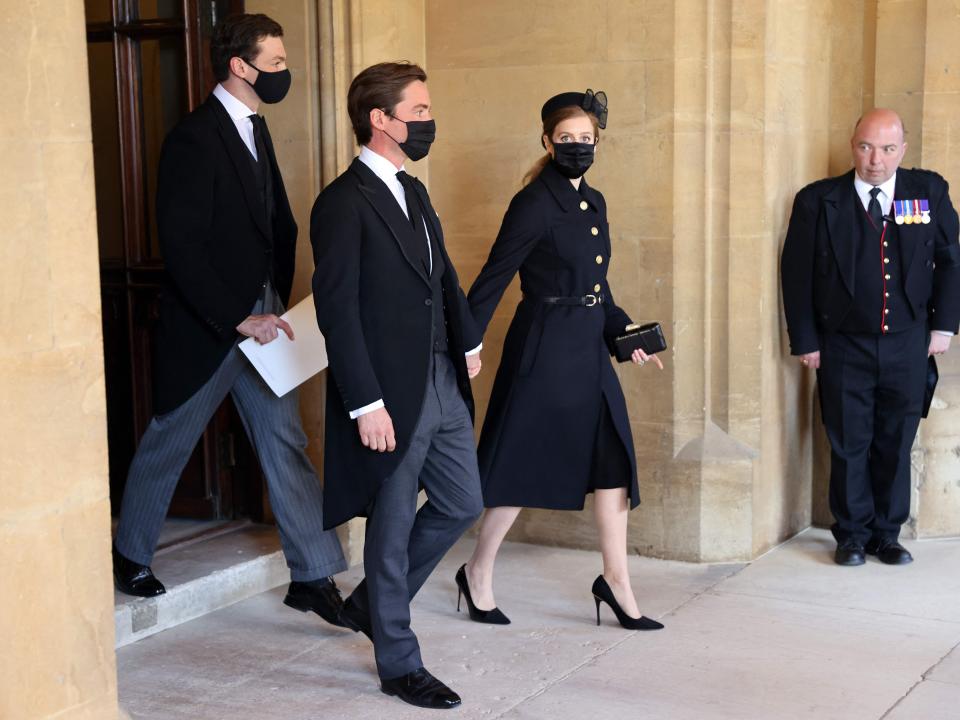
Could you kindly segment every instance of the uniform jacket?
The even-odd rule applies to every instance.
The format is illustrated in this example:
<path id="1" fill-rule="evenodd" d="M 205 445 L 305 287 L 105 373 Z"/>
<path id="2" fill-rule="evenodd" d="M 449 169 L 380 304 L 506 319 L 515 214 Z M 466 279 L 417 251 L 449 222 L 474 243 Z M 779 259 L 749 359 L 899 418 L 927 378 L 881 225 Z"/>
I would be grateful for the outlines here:
<path id="1" fill-rule="evenodd" d="M 854 203 L 861 203 L 854 187 L 854 174 L 852 170 L 843 175 L 818 181 L 802 189 L 795 198 L 781 259 L 782 292 L 792 355 L 798 355 L 818 351 L 822 333 L 836 331 L 851 308 L 857 281 L 855 270 L 857 251 L 850 239 L 854 236 Z M 899 168 L 897 174 L 893 199 L 925 199 L 929 201 L 931 222 L 927 224 L 891 225 L 900 246 L 903 290 L 915 318 L 927 318 L 930 329 L 956 332 L 960 323 L 960 254 L 958 216 L 950 200 L 946 180 L 932 171 Z"/>

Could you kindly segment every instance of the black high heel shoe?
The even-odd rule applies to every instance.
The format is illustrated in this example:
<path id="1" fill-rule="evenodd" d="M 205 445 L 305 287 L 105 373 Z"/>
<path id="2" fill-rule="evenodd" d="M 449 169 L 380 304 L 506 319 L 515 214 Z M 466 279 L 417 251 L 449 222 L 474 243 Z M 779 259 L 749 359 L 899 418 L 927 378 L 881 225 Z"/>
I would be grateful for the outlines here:
<path id="1" fill-rule="evenodd" d="M 629 630 L 655 630 L 662 629 L 664 625 L 645 616 L 638 618 L 632 618 L 624 612 L 616 600 L 612 591 L 601 574 L 595 580 L 592 587 L 592 592 L 596 602 L 597 618 L 597 625 L 600 626 L 600 601 L 607 603 L 613 611 L 622 627 Z"/>
<path id="2" fill-rule="evenodd" d="M 490 610 L 481 610 L 477 608 L 473 602 L 466 576 L 464 563 L 456 573 L 455 580 L 458 587 L 458 598 L 457 611 L 460 612 L 461 597 L 465 597 L 467 603 L 470 619 L 477 622 L 490 624 L 505 625 L 510 624 L 511 621 L 496 607 Z"/>

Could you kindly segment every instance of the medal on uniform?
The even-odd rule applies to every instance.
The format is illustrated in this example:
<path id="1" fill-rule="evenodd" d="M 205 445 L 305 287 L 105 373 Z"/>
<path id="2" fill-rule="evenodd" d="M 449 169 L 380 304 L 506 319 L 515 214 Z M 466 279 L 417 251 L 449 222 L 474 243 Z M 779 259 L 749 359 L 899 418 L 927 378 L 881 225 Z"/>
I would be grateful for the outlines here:
<path id="1" fill-rule="evenodd" d="M 913 218 L 911 206 L 912 201 L 908 200 L 904 200 L 902 203 L 902 209 L 904 220 L 904 224 L 909 225 L 913 223 Z"/>
<path id="2" fill-rule="evenodd" d="M 913 203 L 914 214 L 913 215 L 913 223 L 920 224 L 922 220 L 920 213 L 920 207 L 919 200 L 914 200 Z"/>
<path id="3" fill-rule="evenodd" d="M 927 199 L 920 199 L 921 222 L 928 225 L 931 221 L 929 206 L 929 203 Z"/>
<path id="4" fill-rule="evenodd" d="M 900 225 L 904 224 L 905 220 L 905 214 L 904 201 L 898 200 L 894 200 L 895 216 L 895 220 L 896 224 Z"/>

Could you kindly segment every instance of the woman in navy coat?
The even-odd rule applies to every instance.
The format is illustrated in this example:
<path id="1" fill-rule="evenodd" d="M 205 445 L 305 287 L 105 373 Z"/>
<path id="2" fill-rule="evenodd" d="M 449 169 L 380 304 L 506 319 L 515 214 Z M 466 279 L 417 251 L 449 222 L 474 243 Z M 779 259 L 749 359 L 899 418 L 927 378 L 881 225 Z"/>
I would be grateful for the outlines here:
<path id="1" fill-rule="evenodd" d="M 663 626 L 640 615 L 629 580 L 626 546 L 627 512 L 639 503 L 635 455 L 624 395 L 609 358 L 613 339 L 633 323 L 615 302 L 606 277 L 611 251 L 604 197 L 582 178 L 594 157 L 600 129 L 606 127 L 606 96 L 589 91 L 558 94 L 546 102 L 542 109 L 544 157 L 526 176 L 533 179 L 512 199 L 488 259 L 467 297 L 478 328 L 485 330 L 507 286 L 519 271 L 523 295 L 507 334 L 478 450 L 486 511 L 473 557 L 458 571 L 456 581 L 474 620 L 500 625 L 510 622 L 495 606 L 492 583 L 495 555 L 522 507 L 582 511 L 586 494 L 593 492 L 604 569 L 593 585 L 599 623 L 599 602 L 607 602 L 624 628 L 655 629 Z M 632 359 L 641 366 L 650 358 L 638 349 Z"/>

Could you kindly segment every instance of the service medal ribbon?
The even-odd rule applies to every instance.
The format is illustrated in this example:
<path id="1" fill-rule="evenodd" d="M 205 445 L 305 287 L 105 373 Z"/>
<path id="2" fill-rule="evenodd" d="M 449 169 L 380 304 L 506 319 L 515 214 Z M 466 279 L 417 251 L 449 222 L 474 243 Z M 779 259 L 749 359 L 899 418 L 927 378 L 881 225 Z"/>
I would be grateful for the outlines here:
<path id="1" fill-rule="evenodd" d="M 927 199 L 921 199 L 920 202 L 921 222 L 928 225 L 931 221 L 929 203 Z"/>
<path id="2" fill-rule="evenodd" d="M 905 220 L 905 205 L 904 201 L 900 200 L 894 200 L 895 220 L 896 224 L 900 225 L 904 224 Z"/>

